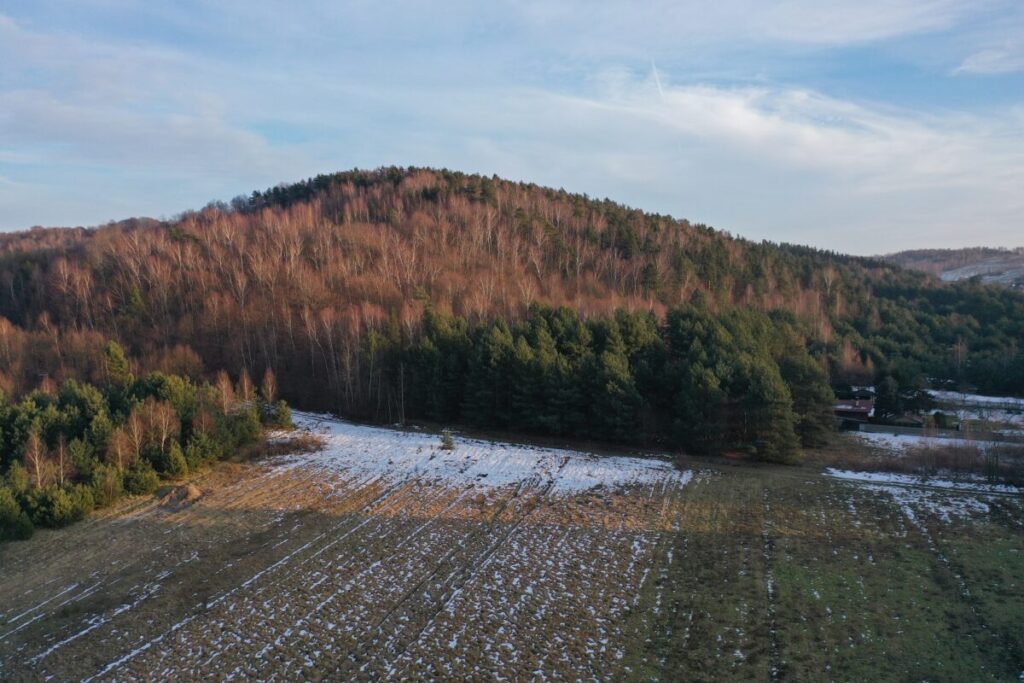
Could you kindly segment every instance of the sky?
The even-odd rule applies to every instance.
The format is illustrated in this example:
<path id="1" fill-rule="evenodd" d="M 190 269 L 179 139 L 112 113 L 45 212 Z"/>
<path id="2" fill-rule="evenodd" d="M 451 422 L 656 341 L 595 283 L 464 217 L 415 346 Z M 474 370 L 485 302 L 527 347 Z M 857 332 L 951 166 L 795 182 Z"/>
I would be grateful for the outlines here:
<path id="1" fill-rule="evenodd" d="M 260 0 L 76 0 L 72 2 L 0 0 L 0 231 L 59 225 L 95 225 L 132 216 L 168 217 L 204 204 L 322 173 L 388 165 L 442 167 L 558 187 L 701 223 L 753 239 L 800 243 L 862 255 L 915 248 L 1024 245 L 1024 1 L 1015 0 L 737 0 L 652 2 L 599 0 L 275 2 Z"/>

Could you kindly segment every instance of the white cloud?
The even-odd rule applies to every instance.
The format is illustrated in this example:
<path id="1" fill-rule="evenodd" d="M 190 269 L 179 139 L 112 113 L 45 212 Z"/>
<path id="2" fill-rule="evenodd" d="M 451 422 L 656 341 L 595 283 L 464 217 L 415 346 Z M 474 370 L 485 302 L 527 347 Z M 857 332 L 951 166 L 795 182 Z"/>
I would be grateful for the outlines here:
<path id="1" fill-rule="evenodd" d="M 984 0 L 969 2 L 961 0 L 865 0 L 859 2 L 798 0 L 785 0 L 781 2 L 758 2 L 740 9 L 755 26 L 763 24 L 767 33 L 780 39 L 816 44 L 845 44 L 874 41 L 893 37 L 949 28 L 962 19 L 991 3 Z"/>
<path id="2" fill-rule="evenodd" d="M 757 1 L 598 3 L 562 2 L 497 3 L 482 11 L 476 3 L 371 5 L 325 5 L 313 16 L 264 5 L 210 3 L 202 16 L 155 2 L 144 7 L 165 26 L 192 36 L 188 49 L 108 36 L 0 18 L 0 171 L 32 191 L 3 193 L 3 229 L 43 223 L 95 222 L 132 214 L 165 214 L 281 181 L 344 168 L 395 163 L 444 166 L 554 185 L 718 225 L 742 234 L 869 252 L 925 243 L 1016 243 L 1024 208 L 1024 109 L 1008 107 L 970 115 L 944 111 L 925 112 L 825 95 L 811 87 L 760 80 L 761 85 L 733 87 L 693 76 L 679 63 L 736 48 L 758 50 L 748 62 L 780 53 L 817 54 L 828 49 L 948 29 L 1006 0 Z M 670 56 L 658 87 L 650 60 Z M 984 41 L 983 32 L 956 46 L 962 56 Z M 974 72 L 998 62 L 977 58 Z M 672 73 L 692 80 L 673 84 Z"/>
<path id="3" fill-rule="evenodd" d="M 601 85 L 586 95 L 569 96 L 537 89 L 467 93 L 444 92 L 420 108 L 440 127 L 459 129 L 462 134 L 433 141 L 436 145 L 414 161 L 491 172 L 617 199 L 640 207 L 707 222 L 752 237 L 820 244 L 862 253 L 880 252 L 914 244 L 949 245 L 978 242 L 1017 244 L 1024 207 L 1024 109 L 1009 109 L 983 116 L 952 114 L 937 116 L 838 100 L 804 89 L 662 85 L 661 94 L 654 79 L 636 80 L 617 72 L 597 80 Z M 406 93 L 410 101 L 424 102 L 425 93 Z M 400 135 L 388 149 L 402 148 L 406 140 Z"/>
<path id="4" fill-rule="evenodd" d="M 668 132 L 707 140 L 786 165 L 824 171 L 860 180 L 861 188 L 893 191 L 991 182 L 992 170 L 1008 170 L 1017 180 L 1024 181 L 1024 125 L 1017 111 L 983 118 L 957 115 L 931 117 L 884 107 L 873 107 L 835 99 L 804 89 L 758 87 L 729 89 L 707 86 L 666 87 L 655 99 L 648 83 L 637 83 L 607 94 L 597 105 L 619 109 L 655 122 Z"/>
<path id="5" fill-rule="evenodd" d="M 979 74 L 986 75 L 1005 74 L 1024 71 L 1024 40 L 1016 42 L 1008 42 L 999 47 L 984 49 L 970 55 L 954 70 L 954 74 Z"/>
<path id="6" fill-rule="evenodd" d="M 0 135 L 24 145 L 36 144 L 59 148 L 63 155 L 105 164 L 158 165 L 169 170 L 179 169 L 212 173 L 248 173 L 291 166 L 284 153 L 271 147 L 263 138 L 242 128 L 232 126 L 214 112 L 206 111 L 200 106 L 196 111 L 167 113 L 137 112 L 121 107 L 56 99 L 44 93 L 16 91 L 6 93 L 4 110 L 0 117 Z"/>
<path id="7" fill-rule="evenodd" d="M 628 1 L 601 2 L 535 0 L 514 3 L 530 33 L 585 53 L 674 51 L 687 50 L 689 46 L 716 44 L 720 47 L 737 40 L 753 43 L 787 43 L 812 46 L 856 44 L 948 28 L 965 17 L 986 9 L 994 0 L 863 0 L 856 2 L 845 0 L 720 0 L 712 4 L 699 0 L 663 0 L 640 3 Z"/>

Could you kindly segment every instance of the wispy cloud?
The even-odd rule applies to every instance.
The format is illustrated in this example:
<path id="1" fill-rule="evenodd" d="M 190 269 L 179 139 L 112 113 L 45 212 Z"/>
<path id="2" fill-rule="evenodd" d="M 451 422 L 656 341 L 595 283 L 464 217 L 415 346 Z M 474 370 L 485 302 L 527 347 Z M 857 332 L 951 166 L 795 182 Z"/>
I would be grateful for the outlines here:
<path id="1" fill-rule="evenodd" d="M 1024 71 L 1024 38 L 1016 41 L 1009 41 L 998 47 L 984 49 L 970 55 L 954 70 L 954 74 L 982 74 L 987 75 L 1012 73 Z"/>
<path id="2" fill-rule="evenodd" d="M 789 43 L 814 46 L 855 44 L 949 28 L 964 17 L 990 6 L 994 0 L 864 0 L 857 2 L 842 0 L 783 0 L 779 3 L 757 0 L 724 0 L 711 4 L 697 0 L 663 0 L 641 3 L 620 0 L 595 4 L 576 0 L 550 1 L 534 0 L 516 4 L 524 22 L 531 32 L 546 38 L 562 35 L 562 44 L 590 53 L 629 50 L 631 46 L 653 49 L 686 49 L 687 44 L 722 45 L 735 40 L 757 43 Z"/>
<path id="3" fill-rule="evenodd" d="M 623 199 L 637 205 L 709 222 L 753 237 L 826 244 L 860 253 L 901 244 L 955 244 L 978 239 L 981 233 L 990 243 L 1015 243 L 1024 206 L 1024 110 L 1010 108 L 984 116 L 956 114 L 924 116 L 890 107 L 851 103 L 803 89 L 681 86 L 635 78 L 619 73 L 606 76 L 592 93 L 568 96 L 540 90 L 441 97 L 426 112 L 440 121 L 456 122 L 464 136 L 452 141 L 444 160 L 461 159 L 471 167 Z M 498 108 L 503 114 L 481 123 L 482 112 Z"/>
<path id="4" fill-rule="evenodd" d="M 181 169 L 206 173 L 254 173 L 295 167 L 286 161 L 287 153 L 273 148 L 264 138 L 241 127 L 231 125 L 215 112 L 202 110 L 183 113 L 134 112 L 126 108 L 78 101 L 58 100 L 42 93 L 17 91 L 6 94 L 3 130 L 5 137 L 15 138 L 23 144 L 37 144 L 59 148 L 63 155 L 96 163 L 159 166 L 169 170 Z"/>
<path id="5" fill-rule="evenodd" d="M 576 0 L 444 4 L 345 2 L 302 12 L 278 2 L 204 1 L 184 6 L 158 0 L 126 10 L 116 3 L 77 4 L 63 12 L 14 1 L 0 20 L 0 175 L 24 185 L 0 192 L 0 229 L 59 222 L 90 223 L 131 214 L 165 214 L 277 182 L 358 165 L 422 164 L 493 173 L 611 197 L 642 207 L 714 223 L 744 234 L 863 251 L 886 239 L 886 251 L 910 243 L 1015 242 L 1024 210 L 1024 98 L 1000 96 L 998 104 L 950 96 L 939 107 L 902 102 L 897 87 L 882 99 L 860 97 L 842 84 L 883 85 L 891 67 L 954 85 L 982 83 L 995 90 L 1018 69 L 1019 41 L 1010 27 L 1024 16 L 1011 0 L 721 0 L 712 5 L 694 0 L 586 3 Z M 900 63 L 903 50 L 929 58 Z M 859 64 L 871 44 L 870 69 Z"/>
<path id="6" fill-rule="evenodd" d="M 1017 110 L 994 112 L 988 117 L 959 115 L 927 116 L 890 107 L 863 105 L 833 98 L 805 89 L 781 88 L 725 88 L 706 86 L 657 87 L 659 99 L 651 98 L 648 83 L 626 83 L 605 94 L 595 105 L 615 108 L 658 124 L 667 132 L 709 141 L 786 165 L 836 173 L 849 178 L 859 178 L 858 188 L 874 191 L 897 191 L 994 182 L 992 176 L 1008 176 L 1024 187 L 1024 121 Z"/>

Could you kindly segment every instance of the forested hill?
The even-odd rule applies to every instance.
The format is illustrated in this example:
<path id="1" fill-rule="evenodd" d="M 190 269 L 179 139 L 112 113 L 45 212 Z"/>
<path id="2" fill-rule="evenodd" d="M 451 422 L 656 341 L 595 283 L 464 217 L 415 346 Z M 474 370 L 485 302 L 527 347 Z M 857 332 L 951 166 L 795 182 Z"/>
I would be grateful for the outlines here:
<path id="1" fill-rule="evenodd" d="M 608 438 L 684 435 L 708 400 L 721 409 L 713 418 L 731 424 L 749 419 L 738 397 L 758 386 L 765 406 L 785 403 L 786 416 L 796 430 L 818 408 L 827 396 L 797 397 L 794 363 L 808 372 L 803 356 L 788 358 L 783 347 L 797 345 L 832 384 L 871 382 L 891 374 L 906 389 L 932 378 L 952 378 L 989 391 L 1021 393 L 1024 382 L 1024 295 L 974 284 L 942 284 L 937 278 L 874 260 L 844 256 L 803 247 L 746 241 L 706 227 L 558 190 L 445 171 L 393 168 L 335 174 L 258 192 L 162 223 L 130 222 L 94 229 L 40 230 L 0 236 L 0 381 L 11 396 L 36 387 L 41 377 L 102 379 L 102 349 L 106 339 L 118 339 L 140 368 L 184 374 L 276 370 L 282 394 L 299 405 L 384 420 L 421 416 L 564 434 L 616 410 L 627 417 Z"/>

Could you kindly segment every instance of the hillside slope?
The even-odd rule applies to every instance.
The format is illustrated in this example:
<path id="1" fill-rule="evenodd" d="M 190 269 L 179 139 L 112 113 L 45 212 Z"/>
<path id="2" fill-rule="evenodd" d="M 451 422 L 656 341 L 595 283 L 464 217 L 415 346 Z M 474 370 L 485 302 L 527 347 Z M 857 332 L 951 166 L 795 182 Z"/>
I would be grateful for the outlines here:
<path id="1" fill-rule="evenodd" d="M 611 320 L 612 332 L 601 331 L 618 309 L 650 317 L 662 362 L 680 371 L 708 356 L 677 356 L 665 324 L 669 310 L 693 305 L 716 316 L 733 309 L 773 314 L 776 328 L 783 319 L 835 383 L 872 381 L 891 374 L 905 388 L 943 377 L 974 383 L 985 391 L 1024 392 L 1024 295 L 971 283 L 951 284 L 874 259 L 854 258 L 803 247 L 751 242 L 705 227 L 558 190 L 447 171 L 391 168 L 323 176 L 206 208 L 160 225 L 124 223 L 95 229 L 39 230 L 0 237 L 0 378 L 9 393 L 20 394 L 36 386 L 41 375 L 103 377 L 102 340 L 121 340 L 140 367 L 193 374 L 221 369 L 276 370 L 283 395 L 304 406 L 389 421 L 418 413 L 409 392 L 446 384 L 436 416 L 457 419 L 474 399 L 464 392 L 470 365 L 494 339 L 509 345 L 490 361 L 512 369 L 518 352 L 524 368 L 564 367 L 565 376 L 583 377 L 611 351 L 604 369 L 627 384 L 651 368 L 640 354 L 644 322 Z M 737 341 L 758 319 L 737 317 L 718 332 L 701 323 L 674 342 L 689 348 L 697 339 L 724 339 L 743 359 L 751 348 L 782 343 L 755 331 L 746 342 Z M 681 409 L 666 398 L 662 418 L 678 423 Z M 545 366 L 544 333 L 554 340 L 552 366 Z M 504 372 L 498 380 L 520 387 L 526 380 Z M 568 317 L 536 306 L 565 307 Z M 435 323 L 423 336 L 428 310 Z M 544 387 L 549 401 L 563 401 Z M 637 407 L 639 421 L 650 407 Z"/>

